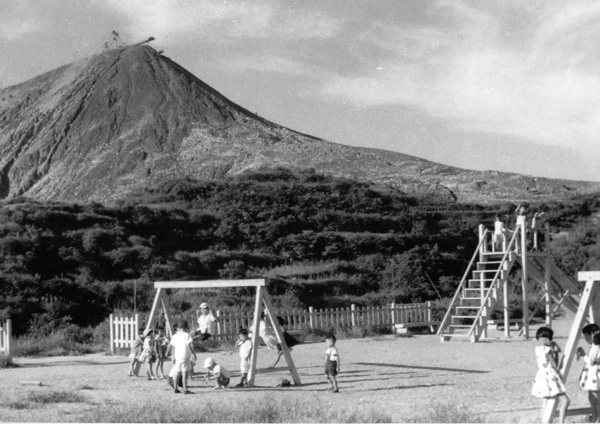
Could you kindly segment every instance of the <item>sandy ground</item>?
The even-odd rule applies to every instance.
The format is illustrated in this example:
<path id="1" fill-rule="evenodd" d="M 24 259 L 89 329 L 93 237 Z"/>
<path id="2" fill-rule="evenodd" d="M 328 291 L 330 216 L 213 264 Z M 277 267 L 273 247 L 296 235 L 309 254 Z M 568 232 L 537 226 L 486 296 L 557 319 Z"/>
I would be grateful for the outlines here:
<path id="1" fill-rule="evenodd" d="M 0 421 L 59 421 L 76 419 L 81 412 L 96 405 L 146 401 L 158 397 L 196 404 L 207 401 L 239 400 L 272 396 L 279 400 L 307 398 L 335 408 L 354 408 L 367 405 L 384 411 L 399 421 L 417 411 L 426 409 L 434 402 L 468 408 L 472 411 L 484 414 L 486 421 L 505 422 L 538 422 L 540 401 L 529 394 L 536 371 L 534 352 L 536 341 L 519 338 L 503 339 L 501 333 L 494 330 L 487 341 L 474 344 L 461 341 L 441 343 L 435 335 L 418 335 L 409 338 L 388 336 L 376 338 L 339 340 L 338 345 L 343 369 L 339 376 L 340 394 L 327 393 L 328 384 L 323 374 L 325 343 L 311 343 L 297 346 L 292 353 L 302 381 L 302 386 L 282 389 L 275 388 L 278 378 L 291 378 L 286 369 L 266 370 L 274 355 L 264 347 L 259 348 L 258 371 L 254 389 L 229 389 L 221 393 L 199 380 L 191 382 L 192 396 L 174 395 L 164 381 L 149 381 L 145 378 L 127 377 L 128 361 L 127 357 L 97 354 L 74 357 L 44 358 L 16 358 L 19 368 L 0 369 Z M 9 401 L 33 391 L 81 390 L 91 403 L 40 405 L 32 409 L 21 410 L 9 407 Z M 587 406 L 586 393 L 578 389 L 577 380 L 582 364 L 575 361 L 567 386 L 573 407 Z M 236 352 L 210 352 L 217 361 L 234 372 L 234 384 L 238 381 L 238 357 Z M 572 321 L 572 316 L 555 321 L 556 342 L 564 349 Z M 42 387 L 23 385 L 23 381 L 42 381 Z M 570 422 L 585 422 L 584 417 L 571 417 Z M 200 365 L 209 354 L 199 354 Z M 537 327 L 532 327 L 533 336 Z"/>

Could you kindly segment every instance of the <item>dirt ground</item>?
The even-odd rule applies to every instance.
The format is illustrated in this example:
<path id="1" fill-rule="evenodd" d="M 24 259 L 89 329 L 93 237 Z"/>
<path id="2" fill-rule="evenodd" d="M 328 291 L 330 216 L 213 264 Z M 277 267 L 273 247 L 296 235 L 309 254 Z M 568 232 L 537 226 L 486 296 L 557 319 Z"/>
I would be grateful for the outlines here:
<path id="1" fill-rule="evenodd" d="M 256 387 L 251 389 L 228 389 L 223 392 L 215 391 L 201 380 L 192 381 L 191 389 L 195 394 L 186 396 L 173 394 L 165 381 L 149 381 L 144 377 L 127 377 L 128 357 L 97 354 L 74 357 L 42 358 L 15 358 L 18 368 L 0 369 L 0 421 L 41 422 L 71 420 L 90 407 L 86 404 L 52 404 L 24 410 L 7 407 L 7 400 L 35 391 L 54 390 L 77 390 L 86 387 L 85 396 L 96 404 L 127 402 L 142 402 L 157 397 L 195 404 L 209 400 L 218 403 L 225 399 L 236 400 L 273 396 L 280 400 L 305 398 L 323 403 L 334 408 L 354 408 L 367 405 L 384 411 L 398 421 L 437 402 L 483 414 L 486 421 L 503 422 L 538 422 L 540 401 L 529 394 L 536 371 L 534 353 L 535 339 L 526 340 L 516 337 L 504 340 L 502 333 L 492 330 L 487 341 L 474 344 L 461 341 L 441 343 L 436 335 L 416 335 L 410 338 L 389 336 L 365 339 L 338 340 L 342 371 L 339 376 L 340 394 L 327 393 L 328 384 L 323 374 L 325 343 L 313 343 L 296 346 L 292 352 L 303 386 L 282 389 L 274 387 L 280 377 L 291 379 L 286 369 L 266 370 L 274 354 L 262 346 L 259 351 Z M 587 395 L 576 387 L 582 362 L 575 362 L 567 385 L 573 408 L 587 406 Z M 221 351 L 199 354 L 199 365 L 209 355 L 233 372 L 233 382 L 238 383 L 238 353 Z M 564 349 L 573 317 L 566 317 L 555 322 L 556 342 Z M 29 381 L 42 381 L 42 387 L 21 384 Z M 584 417 L 571 417 L 571 422 L 585 422 Z M 532 327 L 533 336 L 537 327 Z"/>

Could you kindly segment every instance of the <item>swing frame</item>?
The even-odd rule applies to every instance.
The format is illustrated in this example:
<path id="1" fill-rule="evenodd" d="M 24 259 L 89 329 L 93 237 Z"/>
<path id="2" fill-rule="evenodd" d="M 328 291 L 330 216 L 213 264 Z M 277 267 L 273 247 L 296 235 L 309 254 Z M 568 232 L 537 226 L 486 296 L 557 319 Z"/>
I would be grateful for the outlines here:
<path id="1" fill-rule="evenodd" d="M 600 325 L 600 271 L 587 271 L 578 273 L 578 280 L 586 283 L 582 293 L 579 305 L 567 342 L 560 372 L 563 382 L 567 381 L 568 375 L 576 353 L 578 343 L 581 337 L 581 331 L 587 323 L 594 323 Z M 542 423 L 549 423 L 552 419 L 558 403 L 555 398 L 550 398 L 546 404 L 542 419 Z M 572 416 L 588 414 L 591 412 L 591 408 L 578 408 L 576 409 L 567 409 L 566 416 Z"/>
<path id="2" fill-rule="evenodd" d="M 256 293 L 252 334 L 252 341 L 253 347 L 251 355 L 251 368 L 248 377 L 247 383 L 249 387 L 253 387 L 255 378 L 258 353 L 258 342 L 261 312 L 265 311 L 270 318 L 292 379 L 295 385 L 301 385 L 301 381 L 287 345 L 283 336 L 283 330 L 279 324 L 272 304 L 266 289 L 265 279 L 247 279 L 243 280 L 216 280 L 194 281 L 160 281 L 154 283 L 156 292 L 146 329 L 153 328 L 156 321 L 156 315 L 162 305 L 166 322 L 166 333 L 172 336 L 173 319 L 169 307 L 169 296 L 165 290 L 170 289 L 195 289 L 218 288 L 247 287 L 256 287 Z"/>

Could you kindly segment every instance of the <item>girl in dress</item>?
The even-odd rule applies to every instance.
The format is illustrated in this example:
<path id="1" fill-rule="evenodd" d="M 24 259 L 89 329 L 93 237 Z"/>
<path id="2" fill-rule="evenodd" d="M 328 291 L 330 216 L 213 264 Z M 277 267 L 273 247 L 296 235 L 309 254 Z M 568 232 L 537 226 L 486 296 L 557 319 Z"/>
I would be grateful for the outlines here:
<path id="1" fill-rule="evenodd" d="M 591 418 L 591 422 L 600 422 L 600 379 L 598 366 L 600 363 L 600 328 L 595 324 L 589 324 L 582 329 L 582 333 L 586 341 L 592 345 L 587 355 L 582 347 L 579 347 L 576 352 L 578 361 L 582 356 L 585 364 L 580 377 L 579 384 L 581 389 L 588 391 L 588 397 L 592 411 Z"/>
<path id="2" fill-rule="evenodd" d="M 532 389 L 532 395 L 543 399 L 542 412 L 542 420 L 548 399 L 556 399 L 558 402 L 559 416 L 559 422 L 564 422 L 565 414 L 570 401 L 566 393 L 566 389 L 559 373 L 559 358 L 560 348 L 552 341 L 553 335 L 553 331 L 547 327 L 540 327 L 536 333 L 536 338 L 540 344 L 535 349 L 535 353 L 538 369 Z"/>
<path id="3" fill-rule="evenodd" d="M 152 369 L 157 356 L 156 351 L 156 346 L 154 338 L 152 329 L 149 328 L 144 331 L 144 339 L 143 350 L 140 359 L 141 362 L 146 363 L 147 367 L 147 374 L 148 380 L 155 380 L 156 378 Z"/>
<path id="4" fill-rule="evenodd" d="M 163 368 L 164 363 L 167 358 L 167 354 L 170 341 L 166 335 L 164 330 L 161 326 L 158 330 L 155 340 L 157 356 L 156 370 L 155 373 L 156 377 L 158 378 L 160 370 L 160 378 L 163 379 L 165 378 Z"/>

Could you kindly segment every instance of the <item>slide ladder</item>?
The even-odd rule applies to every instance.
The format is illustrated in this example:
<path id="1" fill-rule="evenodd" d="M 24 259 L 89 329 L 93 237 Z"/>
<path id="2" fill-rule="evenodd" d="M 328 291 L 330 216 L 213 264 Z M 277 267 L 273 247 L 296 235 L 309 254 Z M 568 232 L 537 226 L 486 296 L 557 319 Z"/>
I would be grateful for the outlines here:
<path id="1" fill-rule="evenodd" d="M 442 341 L 446 341 L 454 338 L 458 339 L 462 338 L 475 343 L 486 334 L 487 324 L 499 298 L 499 292 L 507 282 L 510 271 L 516 259 L 517 254 L 514 248 L 518 231 L 514 233 L 512 239 L 504 251 L 498 252 L 487 252 L 488 229 L 480 234 L 480 242 L 446 314 L 438 332 Z"/>

